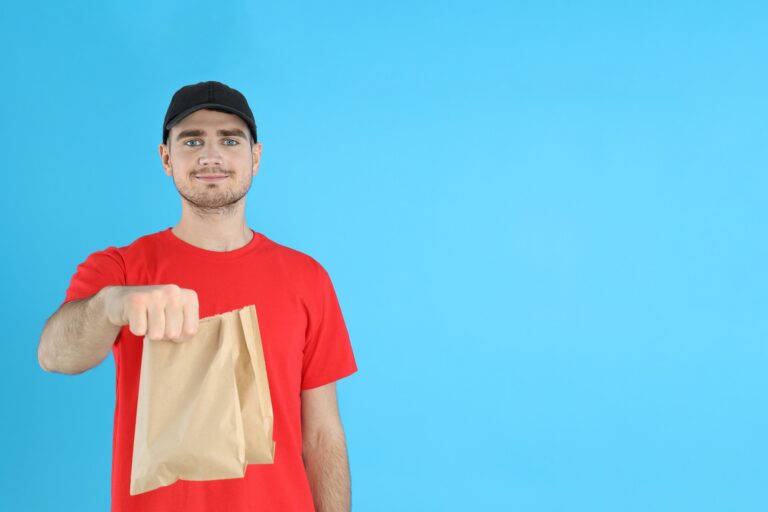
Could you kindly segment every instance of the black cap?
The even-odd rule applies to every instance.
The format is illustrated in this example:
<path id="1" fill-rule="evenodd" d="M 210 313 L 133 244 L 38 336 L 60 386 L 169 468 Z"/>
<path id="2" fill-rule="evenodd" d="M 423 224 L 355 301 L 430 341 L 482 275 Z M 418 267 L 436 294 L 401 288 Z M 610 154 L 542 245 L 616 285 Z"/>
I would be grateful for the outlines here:
<path id="1" fill-rule="evenodd" d="M 235 114 L 242 118 L 249 128 L 254 142 L 257 141 L 255 122 L 250 108 L 244 95 L 238 91 L 220 82 L 214 81 L 206 81 L 191 85 L 187 85 L 176 91 L 172 98 L 163 123 L 163 144 L 167 143 L 167 137 L 171 128 L 189 114 L 201 109 L 210 109 Z"/>

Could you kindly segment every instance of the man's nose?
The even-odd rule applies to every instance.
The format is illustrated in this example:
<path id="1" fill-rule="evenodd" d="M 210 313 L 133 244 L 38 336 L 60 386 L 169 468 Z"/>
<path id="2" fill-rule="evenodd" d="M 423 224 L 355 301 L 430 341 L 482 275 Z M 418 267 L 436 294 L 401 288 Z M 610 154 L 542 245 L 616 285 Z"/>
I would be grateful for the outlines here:
<path id="1" fill-rule="evenodd" d="M 220 151 L 215 144 L 211 145 L 207 145 L 200 154 L 199 159 L 199 164 L 206 166 L 215 165 L 219 165 L 223 163 Z"/>

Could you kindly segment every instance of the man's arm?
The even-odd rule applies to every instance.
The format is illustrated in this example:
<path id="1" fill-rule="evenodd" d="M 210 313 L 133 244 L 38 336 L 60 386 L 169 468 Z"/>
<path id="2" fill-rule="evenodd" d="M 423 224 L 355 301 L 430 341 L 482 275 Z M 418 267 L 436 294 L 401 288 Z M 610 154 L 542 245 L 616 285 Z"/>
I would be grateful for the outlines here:
<path id="1" fill-rule="evenodd" d="M 322 386 L 302 391 L 301 395 L 303 459 L 317 512 L 349 512 L 351 508 L 351 499 L 350 476 L 345 437 L 338 411 L 335 382 Z"/>
<path id="2" fill-rule="evenodd" d="M 132 333 L 138 336 L 148 336 L 150 340 L 168 339 L 179 342 L 184 341 L 197 332 L 199 320 L 199 306 L 196 292 L 173 284 L 163 285 L 133 286 L 106 286 L 89 298 L 71 301 L 64 304 L 46 321 L 38 347 L 38 358 L 40 366 L 46 371 L 70 374 L 78 374 L 96 366 L 107 357 L 122 325 L 129 325 Z"/>
<path id="3" fill-rule="evenodd" d="M 65 303 L 47 320 L 40 338 L 38 349 L 38 358 L 40 366 L 46 371 L 74 375 L 96 366 L 106 358 L 119 331 L 120 327 L 109 322 L 105 310 L 105 295 L 110 287 L 106 287 L 91 297 Z"/>

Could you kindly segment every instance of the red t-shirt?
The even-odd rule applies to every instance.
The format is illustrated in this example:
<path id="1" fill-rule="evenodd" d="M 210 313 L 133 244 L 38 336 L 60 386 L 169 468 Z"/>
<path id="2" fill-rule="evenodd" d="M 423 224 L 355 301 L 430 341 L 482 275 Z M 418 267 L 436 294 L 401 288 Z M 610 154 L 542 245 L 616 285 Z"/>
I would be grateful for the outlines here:
<path id="1" fill-rule="evenodd" d="M 314 506 L 302 458 L 300 391 L 330 383 L 354 373 L 357 368 L 348 334 L 331 280 L 323 267 L 309 255 L 276 243 L 257 231 L 248 244 L 235 250 L 222 252 L 206 250 L 183 241 L 168 229 L 141 237 L 125 247 L 112 247 L 92 253 L 77 267 L 63 302 L 91 296 L 107 285 L 175 284 L 198 292 L 200 318 L 231 311 L 254 303 L 257 311 L 274 417 L 275 458 L 273 464 L 249 464 L 243 478 L 208 481 L 177 481 L 173 484 L 133 496 L 129 492 L 143 338 L 132 334 L 127 326 L 122 327 L 113 345 L 116 374 L 116 403 L 114 417 L 112 475 L 112 512 L 279 511 L 313 512 Z"/>

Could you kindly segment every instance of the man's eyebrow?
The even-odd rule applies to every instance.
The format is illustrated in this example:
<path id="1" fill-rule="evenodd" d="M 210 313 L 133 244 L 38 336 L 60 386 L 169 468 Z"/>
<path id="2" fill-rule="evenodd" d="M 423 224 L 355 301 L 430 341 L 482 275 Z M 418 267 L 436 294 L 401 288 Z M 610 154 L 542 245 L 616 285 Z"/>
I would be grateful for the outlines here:
<path id="1" fill-rule="evenodd" d="M 177 135 L 176 140 L 180 140 L 186 137 L 194 137 L 203 136 L 207 133 L 203 130 L 199 129 L 191 129 L 182 131 Z M 238 136 L 247 139 L 245 132 L 240 129 L 236 128 L 234 129 L 226 129 L 218 130 L 217 133 L 220 136 Z"/>

